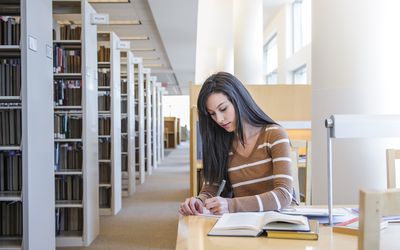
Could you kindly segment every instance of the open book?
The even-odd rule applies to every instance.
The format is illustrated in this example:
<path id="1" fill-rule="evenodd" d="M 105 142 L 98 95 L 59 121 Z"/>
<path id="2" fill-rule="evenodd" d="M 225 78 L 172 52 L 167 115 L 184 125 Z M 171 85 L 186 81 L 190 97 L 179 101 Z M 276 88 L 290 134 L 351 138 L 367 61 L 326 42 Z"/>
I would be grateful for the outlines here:
<path id="1" fill-rule="evenodd" d="M 208 234 L 210 236 L 259 236 L 264 230 L 267 231 L 271 230 L 276 231 L 302 231 L 306 232 L 311 231 L 307 217 L 282 214 L 274 211 L 270 211 L 266 212 L 251 212 L 229 213 L 223 215 L 212 228 Z"/>

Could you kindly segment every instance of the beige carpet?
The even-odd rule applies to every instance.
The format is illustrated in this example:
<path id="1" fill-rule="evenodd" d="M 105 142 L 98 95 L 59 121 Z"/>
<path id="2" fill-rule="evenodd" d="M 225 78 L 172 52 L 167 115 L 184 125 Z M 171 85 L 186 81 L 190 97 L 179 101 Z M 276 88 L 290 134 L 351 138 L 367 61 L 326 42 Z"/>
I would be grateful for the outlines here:
<path id="1" fill-rule="evenodd" d="M 179 205 L 189 194 L 189 142 L 182 142 L 178 147 L 170 152 L 153 172 L 152 176 L 147 176 L 146 183 L 136 186 L 136 191 L 132 197 L 123 199 L 122 210 L 115 216 L 102 216 L 100 223 L 100 234 L 92 244 L 87 248 L 61 248 L 64 249 L 105 249 L 109 250 L 118 249 L 124 250 L 133 249 L 175 249 L 178 218 L 178 209 Z"/>

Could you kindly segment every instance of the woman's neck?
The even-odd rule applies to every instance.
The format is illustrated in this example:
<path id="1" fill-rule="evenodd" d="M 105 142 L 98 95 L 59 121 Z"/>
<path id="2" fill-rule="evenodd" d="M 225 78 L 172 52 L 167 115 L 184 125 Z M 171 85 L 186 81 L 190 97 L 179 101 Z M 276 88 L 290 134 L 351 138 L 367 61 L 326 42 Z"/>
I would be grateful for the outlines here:
<path id="1" fill-rule="evenodd" d="M 259 133 L 260 133 L 261 129 L 261 127 L 257 127 L 253 125 L 251 125 L 247 123 L 243 123 L 243 131 L 244 141 L 245 143 L 252 140 L 255 136 L 256 138 Z"/>

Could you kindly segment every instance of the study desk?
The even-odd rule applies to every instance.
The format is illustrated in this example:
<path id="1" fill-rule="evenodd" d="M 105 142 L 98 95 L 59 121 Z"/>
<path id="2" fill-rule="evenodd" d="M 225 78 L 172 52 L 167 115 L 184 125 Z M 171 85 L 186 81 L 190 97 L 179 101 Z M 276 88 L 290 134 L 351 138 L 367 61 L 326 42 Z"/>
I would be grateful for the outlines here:
<path id="1" fill-rule="evenodd" d="M 186 249 L 195 250 L 207 249 L 205 250 L 224 249 L 234 250 L 237 249 L 267 249 L 294 250 L 298 249 L 309 250 L 316 250 L 320 249 L 327 250 L 357 250 L 357 237 L 345 234 L 333 233 L 331 228 L 326 226 L 320 225 L 319 240 L 306 240 L 270 239 L 264 236 L 256 237 L 227 237 L 207 236 L 207 234 L 218 218 L 199 216 L 184 216 L 180 215 L 177 235 L 176 250 L 182 250 Z M 392 249 L 400 249 L 400 223 L 392 223 L 385 229 L 381 231 L 381 250 Z"/>

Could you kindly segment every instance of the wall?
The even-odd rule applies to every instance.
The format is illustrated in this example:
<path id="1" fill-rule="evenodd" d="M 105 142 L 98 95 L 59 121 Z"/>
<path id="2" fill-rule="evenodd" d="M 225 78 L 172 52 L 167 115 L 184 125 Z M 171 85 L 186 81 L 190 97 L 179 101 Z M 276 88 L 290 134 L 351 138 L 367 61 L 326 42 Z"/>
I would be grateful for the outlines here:
<path id="1" fill-rule="evenodd" d="M 163 99 L 163 116 L 166 117 L 171 116 L 175 117 L 179 117 L 181 126 L 185 126 L 186 124 L 189 129 L 190 123 L 190 113 L 189 100 L 189 96 L 187 95 L 177 96 L 167 95 L 162 97 Z"/>

